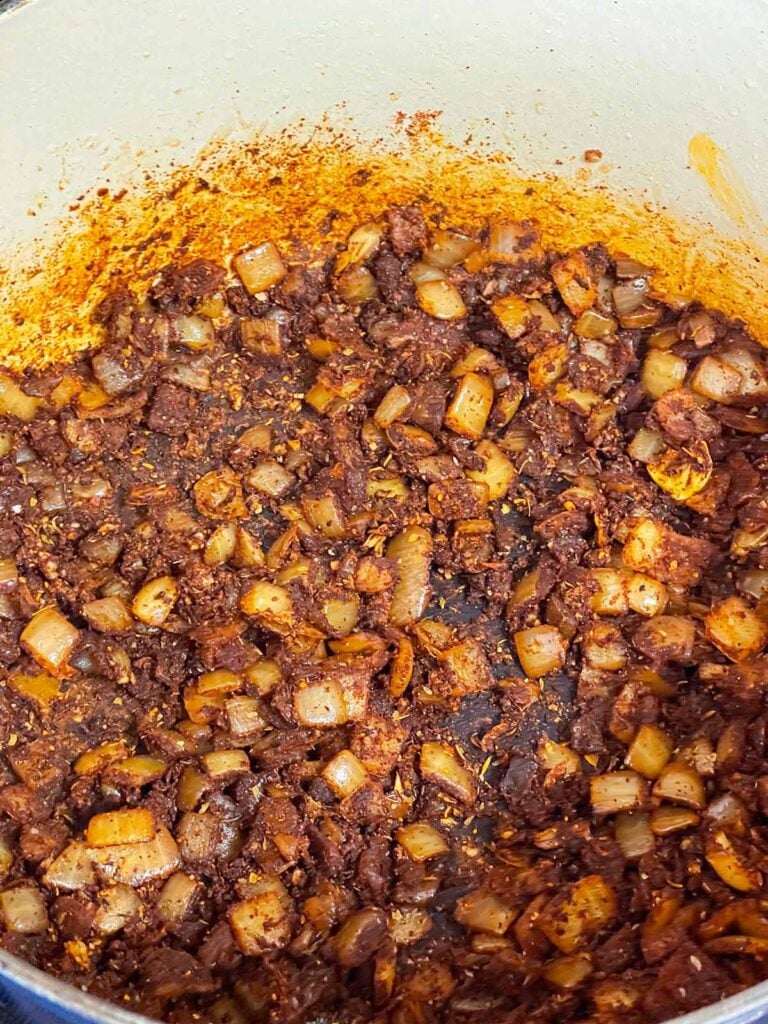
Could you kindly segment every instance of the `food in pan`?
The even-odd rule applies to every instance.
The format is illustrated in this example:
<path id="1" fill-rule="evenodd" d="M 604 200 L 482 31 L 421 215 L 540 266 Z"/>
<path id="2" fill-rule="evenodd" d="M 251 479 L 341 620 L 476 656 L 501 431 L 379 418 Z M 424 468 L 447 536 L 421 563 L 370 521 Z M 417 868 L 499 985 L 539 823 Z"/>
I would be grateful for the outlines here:
<path id="1" fill-rule="evenodd" d="M 82 989 L 174 1024 L 303 1024 L 310 1021 L 387 1024 L 660 1021 L 746 988 L 767 976 L 768 738 L 768 496 L 766 492 L 768 369 L 764 352 L 740 322 L 656 294 L 651 269 L 595 243 L 573 252 L 545 251 L 534 225 L 510 221 L 458 228 L 399 206 L 358 227 L 335 253 L 297 256 L 259 238 L 226 268 L 197 257 L 163 269 L 150 286 L 119 286 L 95 311 L 104 344 L 75 363 L 0 381 L 0 946 Z"/>

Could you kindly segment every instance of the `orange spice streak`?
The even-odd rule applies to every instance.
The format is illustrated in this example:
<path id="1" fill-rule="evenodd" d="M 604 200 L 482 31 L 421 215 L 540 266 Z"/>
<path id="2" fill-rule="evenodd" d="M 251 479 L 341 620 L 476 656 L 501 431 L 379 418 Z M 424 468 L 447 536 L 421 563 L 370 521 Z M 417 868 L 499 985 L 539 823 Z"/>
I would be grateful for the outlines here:
<path id="1" fill-rule="evenodd" d="M 100 331 L 89 320 L 94 305 L 120 280 L 144 287 L 168 261 L 201 256 L 225 261 L 241 247 L 272 237 L 288 257 L 303 258 L 309 249 L 330 252 L 357 223 L 376 215 L 392 203 L 420 202 L 437 223 L 469 228 L 498 217 L 537 220 L 546 245 L 563 251 L 595 239 L 660 269 L 654 284 L 664 295 L 698 299 L 730 316 L 741 316 L 764 344 L 768 345 L 768 309 L 760 299 L 768 290 L 768 261 L 755 250 L 755 241 L 716 240 L 710 227 L 682 221 L 631 196 L 612 193 L 585 167 L 571 180 L 546 175 L 535 179 L 522 177 L 507 154 L 487 151 L 472 141 L 465 147 L 450 146 L 440 137 L 434 112 L 399 118 L 392 139 L 363 142 L 351 132 L 319 127 L 308 139 L 300 130 L 254 139 L 247 146 L 213 142 L 191 167 L 159 175 L 140 189 L 114 195 L 96 189 L 54 236 L 40 242 L 33 265 L 28 254 L 11 258 L 0 275 L 0 363 L 17 370 L 62 361 L 100 341 Z"/>

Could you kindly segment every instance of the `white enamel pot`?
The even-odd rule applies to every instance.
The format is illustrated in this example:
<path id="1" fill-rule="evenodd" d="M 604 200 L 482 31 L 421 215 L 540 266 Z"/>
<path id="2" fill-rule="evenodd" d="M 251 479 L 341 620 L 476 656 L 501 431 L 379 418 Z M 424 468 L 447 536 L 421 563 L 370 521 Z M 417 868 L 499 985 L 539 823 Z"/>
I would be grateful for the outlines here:
<path id="1" fill-rule="evenodd" d="M 76 198 L 102 183 L 136 185 L 145 170 L 190 164 L 213 136 L 277 131 L 301 117 L 309 126 L 329 115 L 354 127 L 359 139 L 384 148 L 395 134 L 396 113 L 441 110 L 440 130 L 453 143 L 471 138 L 512 154 L 521 172 L 578 173 L 585 149 L 599 149 L 606 155 L 599 182 L 607 190 L 630 191 L 703 228 L 702 234 L 760 245 L 764 217 L 768 220 L 766 101 L 768 93 L 768 4 L 763 0 L 553 0 L 545 4 L 531 0 L 297 0 L 289 4 L 252 0 L 8 0 L 0 5 L 0 270 L 11 281 L 19 260 L 30 260 L 66 222 Z M 139 1019 L 68 987 L 6 954 L 0 954 L 0 984 L 34 1022 L 128 1024 Z M 768 983 L 680 1019 L 688 1024 L 741 1024 L 761 1020 L 768 1007 Z M 689 140 L 702 132 L 713 138 L 731 161 L 715 175 L 714 191 L 691 166 Z"/>

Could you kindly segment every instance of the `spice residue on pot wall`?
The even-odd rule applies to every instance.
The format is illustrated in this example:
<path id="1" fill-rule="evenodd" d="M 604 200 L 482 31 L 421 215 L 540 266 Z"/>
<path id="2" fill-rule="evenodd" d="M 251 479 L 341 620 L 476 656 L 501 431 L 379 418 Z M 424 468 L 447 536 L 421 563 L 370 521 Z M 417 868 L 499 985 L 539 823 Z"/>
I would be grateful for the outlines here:
<path id="1" fill-rule="evenodd" d="M 709 226 L 680 221 L 668 210 L 609 192 L 601 182 L 601 164 L 582 167 L 575 177 L 522 178 L 510 157 L 471 141 L 461 148 L 447 144 L 440 135 L 435 114 L 424 113 L 400 120 L 392 138 L 375 144 L 325 126 L 308 133 L 303 126 L 271 137 L 255 137 L 248 146 L 212 143 L 195 165 L 147 179 L 146 188 L 127 192 L 98 188 L 81 202 L 56 237 L 43 241 L 34 254 L 17 253 L 0 264 L 0 362 L 15 369 L 45 365 L 100 342 L 99 329 L 90 322 L 90 312 L 107 290 L 124 277 L 149 280 L 162 265 L 185 254 L 221 260 L 248 244 L 272 237 L 289 254 L 297 239 L 327 245 L 329 251 L 358 223 L 394 203 L 420 202 L 431 215 L 456 227 L 500 216 L 538 221 L 546 245 L 575 246 L 597 239 L 640 260 L 663 268 L 654 281 L 666 294 L 698 299 L 732 316 L 742 316 L 756 336 L 768 344 L 768 313 L 759 298 L 768 288 L 768 261 L 760 259 L 751 225 L 742 224 L 744 240 L 716 240 Z"/>

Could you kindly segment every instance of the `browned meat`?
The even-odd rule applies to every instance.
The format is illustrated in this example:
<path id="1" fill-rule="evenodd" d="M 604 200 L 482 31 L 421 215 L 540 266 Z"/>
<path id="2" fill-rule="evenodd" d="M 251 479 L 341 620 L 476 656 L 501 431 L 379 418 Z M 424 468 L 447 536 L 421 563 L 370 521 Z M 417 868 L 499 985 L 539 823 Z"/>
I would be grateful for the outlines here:
<path id="1" fill-rule="evenodd" d="M 428 239 L 428 229 L 421 210 L 418 206 L 409 206 L 405 207 L 394 207 L 387 211 L 391 244 L 397 256 L 402 256 L 414 253 L 426 246 Z"/>
<path id="2" fill-rule="evenodd" d="M 150 291 L 151 297 L 162 311 L 174 314 L 188 314 L 193 312 L 201 300 L 223 286 L 226 275 L 225 269 L 210 261 L 203 259 L 197 259 L 181 266 L 172 265 L 164 268 Z"/>
<path id="3" fill-rule="evenodd" d="M 176 385 L 162 382 L 156 391 L 148 412 L 147 423 L 149 429 L 174 437 L 182 436 L 189 428 L 194 418 L 195 412 L 195 405 L 192 393 L 185 389 Z"/>

